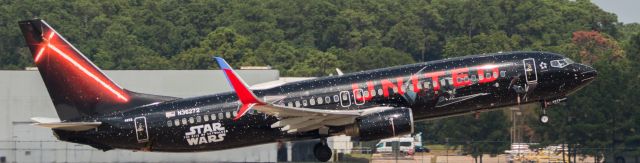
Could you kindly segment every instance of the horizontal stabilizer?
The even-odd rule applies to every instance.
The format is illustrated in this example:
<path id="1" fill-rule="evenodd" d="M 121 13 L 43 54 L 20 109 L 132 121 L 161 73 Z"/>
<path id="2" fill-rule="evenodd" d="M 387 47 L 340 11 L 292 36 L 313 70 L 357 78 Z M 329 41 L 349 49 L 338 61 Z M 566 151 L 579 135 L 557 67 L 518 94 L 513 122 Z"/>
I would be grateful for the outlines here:
<path id="1" fill-rule="evenodd" d="M 33 117 L 35 118 L 30 118 L 35 121 L 37 122 L 32 124 L 33 125 L 54 129 L 64 130 L 69 131 L 84 131 L 96 128 L 100 125 L 101 125 L 101 122 L 60 122 L 60 121 L 53 118 Z"/>

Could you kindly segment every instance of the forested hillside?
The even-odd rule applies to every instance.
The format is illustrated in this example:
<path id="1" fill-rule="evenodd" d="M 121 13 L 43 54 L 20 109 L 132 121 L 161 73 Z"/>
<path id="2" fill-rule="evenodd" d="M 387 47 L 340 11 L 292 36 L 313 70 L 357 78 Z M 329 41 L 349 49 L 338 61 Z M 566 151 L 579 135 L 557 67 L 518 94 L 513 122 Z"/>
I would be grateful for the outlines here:
<path id="1" fill-rule="evenodd" d="M 216 68 L 211 56 L 222 56 L 233 65 L 269 65 L 279 70 L 283 76 L 326 76 L 338 68 L 348 72 L 473 54 L 521 50 L 550 51 L 565 54 L 575 60 L 592 65 L 599 71 L 599 77 L 594 83 L 570 97 L 567 104 L 550 109 L 551 123 L 544 125 L 536 122 L 540 108 L 529 109 L 524 113 L 528 120 L 520 126 L 525 132 L 523 140 L 529 142 L 579 144 L 579 148 L 602 149 L 581 152 L 602 155 L 627 151 L 640 156 L 640 98 L 637 94 L 640 84 L 638 69 L 640 69 L 640 25 L 618 23 L 616 15 L 606 12 L 586 0 L 358 0 L 352 1 L 330 0 L 297 1 L 261 0 L 240 1 L 228 0 L 211 0 L 159 1 L 155 0 L 77 1 L 24 1 L 0 0 L 0 69 L 14 70 L 34 65 L 16 22 L 24 19 L 41 18 L 47 21 L 102 69 L 209 69 Z M 420 124 L 419 130 L 424 132 L 428 143 L 444 143 L 445 139 L 465 146 L 465 150 L 475 154 L 502 152 L 509 144 L 509 115 L 499 111 L 472 116 L 463 116 Z"/>

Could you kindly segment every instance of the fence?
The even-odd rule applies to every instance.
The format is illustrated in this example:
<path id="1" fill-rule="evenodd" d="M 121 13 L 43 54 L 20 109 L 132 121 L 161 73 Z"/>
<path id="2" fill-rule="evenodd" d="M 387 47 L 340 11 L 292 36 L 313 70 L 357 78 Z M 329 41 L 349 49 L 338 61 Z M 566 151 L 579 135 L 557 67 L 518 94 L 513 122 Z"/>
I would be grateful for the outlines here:
<path id="1" fill-rule="evenodd" d="M 286 154 L 280 151 L 277 144 L 266 145 L 222 151 L 193 153 L 166 153 L 144 152 L 134 152 L 126 150 L 117 150 L 105 152 L 88 146 L 58 141 L 0 141 L 0 163 L 11 162 L 264 162 L 287 161 Z M 342 162 L 405 162 L 440 163 L 475 162 L 475 158 L 461 150 L 462 146 L 433 145 L 427 145 L 428 152 L 417 151 L 413 152 L 391 152 L 377 151 L 374 142 L 328 141 L 334 152 L 333 161 Z M 602 148 L 573 148 L 571 153 L 560 154 L 561 152 L 551 153 L 534 149 L 530 153 L 518 156 L 507 154 L 502 151 L 495 155 L 483 154 L 482 163 L 498 163 L 514 161 L 519 162 L 529 161 L 546 162 L 581 162 L 588 163 L 607 160 L 607 162 L 615 162 L 621 160 L 627 162 L 639 162 L 639 157 L 630 155 L 635 151 L 640 151 L 640 148 L 626 148 L 622 149 Z M 293 142 L 291 152 L 294 162 L 314 162 L 312 149 L 317 140 L 303 142 Z M 252 153 L 250 156 L 245 153 Z M 284 158 L 279 158 L 284 154 Z"/>
<path id="2" fill-rule="evenodd" d="M 150 152 L 144 152 L 125 150 L 116 150 L 104 151 L 93 148 L 89 146 L 59 141 L 0 141 L 0 163 L 5 163 L 16 162 L 20 163 L 25 162 L 29 163 L 36 162 L 50 162 L 87 163 L 92 162 L 96 163 L 107 162 L 275 162 L 277 157 L 276 144 L 274 143 L 254 146 L 250 147 L 210 152 L 178 153 Z M 245 153 L 251 153 L 249 156 Z"/>

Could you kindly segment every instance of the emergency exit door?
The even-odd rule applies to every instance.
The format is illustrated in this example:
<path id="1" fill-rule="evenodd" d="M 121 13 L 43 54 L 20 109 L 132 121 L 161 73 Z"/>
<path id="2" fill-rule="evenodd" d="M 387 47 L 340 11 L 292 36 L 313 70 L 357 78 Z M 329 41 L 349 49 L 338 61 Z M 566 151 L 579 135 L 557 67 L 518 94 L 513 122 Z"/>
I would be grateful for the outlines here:
<path id="1" fill-rule="evenodd" d="M 148 137 L 148 130 L 147 126 L 146 117 L 136 117 L 134 120 L 134 125 L 135 129 L 136 137 L 139 143 L 141 143 L 148 142 L 149 138 Z"/>

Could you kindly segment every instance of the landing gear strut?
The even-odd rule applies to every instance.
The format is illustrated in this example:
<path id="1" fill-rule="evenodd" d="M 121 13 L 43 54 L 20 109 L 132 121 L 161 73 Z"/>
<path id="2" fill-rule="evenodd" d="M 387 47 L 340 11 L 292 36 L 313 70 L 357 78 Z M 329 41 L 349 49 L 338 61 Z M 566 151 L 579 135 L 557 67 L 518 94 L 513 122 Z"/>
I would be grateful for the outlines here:
<path id="1" fill-rule="evenodd" d="M 321 138 L 321 142 L 316 144 L 314 147 L 314 156 L 319 160 L 317 161 L 324 162 L 329 161 L 332 155 L 332 151 L 329 147 L 327 143 L 326 138 Z"/>

